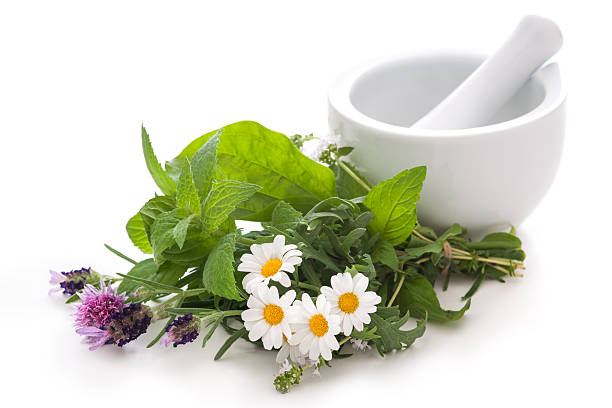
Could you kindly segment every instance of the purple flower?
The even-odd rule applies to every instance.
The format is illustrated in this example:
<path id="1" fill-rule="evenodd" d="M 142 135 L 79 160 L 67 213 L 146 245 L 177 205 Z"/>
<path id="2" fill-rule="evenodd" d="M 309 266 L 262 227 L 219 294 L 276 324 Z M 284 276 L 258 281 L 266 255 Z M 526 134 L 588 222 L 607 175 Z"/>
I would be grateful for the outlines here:
<path id="1" fill-rule="evenodd" d="M 60 291 L 64 294 L 69 295 L 73 295 L 84 288 L 86 284 L 94 282 L 98 280 L 100 276 L 89 268 L 81 268 L 83 269 L 59 273 L 50 269 L 50 275 L 51 275 L 49 283 L 55 287 L 49 290 L 49 294 Z"/>
<path id="2" fill-rule="evenodd" d="M 159 342 L 167 347 L 173 342 L 173 347 L 195 341 L 194 340 L 198 337 L 200 328 L 200 319 L 194 316 L 190 313 L 178 317 L 166 327 L 166 332 Z"/>
<path id="3" fill-rule="evenodd" d="M 77 305 L 77 310 L 75 314 L 75 326 L 81 328 L 93 326 L 92 327 L 101 329 L 107 326 L 111 318 L 114 314 L 123 310 L 125 299 L 125 294 L 118 295 L 115 290 L 111 287 L 110 282 L 107 287 L 101 278 L 100 281 L 100 290 L 92 285 L 87 284 L 79 295 L 82 301 L 81 304 Z"/>

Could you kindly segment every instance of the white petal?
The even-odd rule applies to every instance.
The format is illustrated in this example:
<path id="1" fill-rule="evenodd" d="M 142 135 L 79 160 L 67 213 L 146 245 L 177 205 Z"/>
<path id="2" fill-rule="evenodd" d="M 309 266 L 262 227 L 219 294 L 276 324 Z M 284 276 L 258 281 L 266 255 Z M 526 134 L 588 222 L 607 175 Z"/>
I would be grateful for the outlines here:
<path id="1" fill-rule="evenodd" d="M 288 252 L 289 251 L 297 248 L 297 245 L 293 244 L 288 244 L 284 246 L 283 250 L 284 252 Z"/>
<path id="2" fill-rule="evenodd" d="M 365 291 L 366 290 L 369 283 L 369 281 L 367 277 L 360 273 L 359 273 L 354 277 L 353 281 L 354 287 L 354 293 L 358 296 L 362 295 Z"/>
<path id="3" fill-rule="evenodd" d="M 289 356 L 290 352 L 290 348 L 289 344 L 285 343 L 284 343 L 277 354 L 276 358 L 276 362 L 280 364 L 284 362 Z"/>
<path id="4" fill-rule="evenodd" d="M 324 295 L 319 295 L 316 300 L 316 306 L 317 310 L 321 313 L 324 313 L 327 305 L 327 303 L 326 299 Z"/>
<path id="5" fill-rule="evenodd" d="M 291 273 L 292 273 L 295 271 L 295 267 L 292 265 L 288 263 L 282 263 L 281 268 L 280 266 L 279 271 L 285 271 Z"/>
<path id="6" fill-rule="evenodd" d="M 299 344 L 299 349 L 301 354 L 307 354 L 309 351 L 311 345 L 315 339 L 315 336 L 311 333 L 307 333 Z"/>
<path id="7" fill-rule="evenodd" d="M 272 332 L 272 328 L 271 328 L 263 335 L 262 339 L 263 345 L 266 350 L 271 350 L 273 345 Z"/>
<path id="8" fill-rule="evenodd" d="M 302 252 L 301 251 L 296 249 L 291 249 L 293 250 L 286 251 L 283 255 L 282 260 L 283 262 L 291 258 L 298 258 L 302 256 Z"/>
<path id="9" fill-rule="evenodd" d="M 350 314 L 349 316 L 353 324 L 353 325 L 357 331 L 362 331 L 363 329 L 363 324 L 355 314 Z"/>
<path id="10" fill-rule="evenodd" d="M 265 243 L 263 244 L 262 245 L 262 250 L 264 254 L 266 260 L 274 259 L 275 257 L 274 245 L 271 243 Z"/>
<path id="11" fill-rule="evenodd" d="M 302 305 L 305 309 L 308 315 L 313 315 L 318 314 L 318 311 L 313 302 L 309 294 L 305 293 L 303 293 L 302 298 Z"/>
<path id="12" fill-rule="evenodd" d="M 257 296 L 251 295 L 248 300 L 247 302 L 247 306 L 252 309 L 262 309 L 266 306 L 256 297 Z"/>
<path id="13" fill-rule="evenodd" d="M 325 340 L 321 338 L 318 343 L 320 353 L 326 361 L 327 360 L 331 360 L 332 356 L 331 351 Z"/>
<path id="14" fill-rule="evenodd" d="M 278 305 L 280 299 L 279 296 L 278 290 L 275 286 L 271 286 L 273 287 L 270 287 L 269 292 L 271 299 L 271 303 Z"/>
<path id="15" fill-rule="evenodd" d="M 256 257 L 252 254 L 248 253 L 246 253 L 242 255 L 240 259 L 242 263 L 250 263 L 259 264 Z"/>
<path id="16" fill-rule="evenodd" d="M 381 297 L 376 294 L 375 292 L 369 291 L 363 294 L 360 299 L 360 302 L 365 303 L 377 304 L 381 302 Z"/>
<path id="17" fill-rule="evenodd" d="M 264 251 L 262 247 L 262 244 L 252 244 L 250 248 L 252 253 L 260 264 L 265 264 L 268 260 L 265 255 Z"/>
<path id="18" fill-rule="evenodd" d="M 285 336 L 288 339 L 292 337 L 292 331 L 289 324 L 285 318 L 279 325 L 282 332 Z"/>
<path id="19" fill-rule="evenodd" d="M 273 345 L 273 347 L 277 349 L 280 348 L 283 342 L 283 334 L 279 325 L 274 325 L 276 326 L 271 327 L 270 331 L 271 333 L 271 338 Z"/>
<path id="20" fill-rule="evenodd" d="M 339 348 L 339 344 L 335 336 L 330 334 L 326 334 L 324 337 L 325 340 L 328 346 L 333 350 L 338 350 Z"/>
<path id="21" fill-rule="evenodd" d="M 273 276 L 277 276 L 279 277 L 275 280 L 278 281 L 282 286 L 286 287 L 289 287 L 291 283 L 290 282 L 289 276 L 284 272 L 279 272 Z"/>
<path id="22" fill-rule="evenodd" d="M 346 292 L 353 292 L 354 287 L 353 282 L 353 280 L 351 274 L 348 272 L 346 272 L 342 274 L 341 280 L 343 281 L 343 285 L 347 288 Z"/>
<path id="23" fill-rule="evenodd" d="M 317 360 L 319 355 L 320 355 L 320 338 L 316 337 L 315 337 L 313 342 L 312 343 L 309 348 L 309 358 L 312 360 Z"/>
<path id="24" fill-rule="evenodd" d="M 345 313 L 342 322 L 342 329 L 345 336 L 349 336 L 351 334 L 353 327 L 353 325 L 350 318 L 349 319 L 349 315 Z"/>
<path id="25" fill-rule="evenodd" d="M 263 317 L 263 310 L 261 309 L 248 309 L 244 311 L 243 311 L 241 315 L 243 321 L 252 321 L 261 320 Z"/>
<path id="26" fill-rule="evenodd" d="M 295 332 L 288 340 L 289 344 L 293 345 L 297 345 L 300 344 L 309 333 L 311 331 L 307 328 L 305 328 Z"/>
<path id="27" fill-rule="evenodd" d="M 339 293 L 339 294 L 343 293 L 339 288 L 339 283 L 340 277 L 339 279 L 340 274 L 336 274 L 338 275 L 333 275 L 330 280 L 331 285 L 333 289 L 337 290 Z"/>
<path id="28" fill-rule="evenodd" d="M 273 242 L 275 246 L 280 247 L 284 247 L 285 245 L 285 236 L 283 235 L 276 235 L 274 238 Z"/>
<path id="29" fill-rule="evenodd" d="M 295 300 L 296 294 L 295 290 L 290 290 L 280 297 L 279 302 L 280 303 L 284 306 L 289 307 L 293 302 Z"/>
<path id="30" fill-rule="evenodd" d="M 321 293 L 325 295 L 328 301 L 330 301 L 333 297 L 333 289 L 329 287 L 325 286 L 322 286 L 320 289 Z"/>
<path id="31" fill-rule="evenodd" d="M 355 312 L 356 316 L 360 319 L 359 320 L 365 324 L 369 324 L 371 321 L 370 315 L 364 312 L 359 309 L 358 308 Z"/>
<path id="32" fill-rule="evenodd" d="M 267 332 L 270 327 L 270 326 L 266 321 L 262 319 L 258 323 L 254 325 L 250 331 L 248 336 L 251 341 L 255 341 L 259 339 Z"/>

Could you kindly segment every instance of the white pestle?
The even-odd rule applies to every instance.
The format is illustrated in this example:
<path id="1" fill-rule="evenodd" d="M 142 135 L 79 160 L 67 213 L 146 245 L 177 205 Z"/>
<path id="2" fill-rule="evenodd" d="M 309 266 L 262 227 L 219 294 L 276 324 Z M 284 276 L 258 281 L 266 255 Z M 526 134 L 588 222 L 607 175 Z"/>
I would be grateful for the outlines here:
<path id="1" fill-rule="evenodd" d="M 483 62 L 469 77 L 441 102 L 411 127 L 422 129 L 466 129 L 486 125 L 491 118 L 527 81 L 531 75 L 557 52 L 562 44 L 562 33 L 553 21 L 539 16 L 529 15 L 522 19 L 512 34 L 500 48 Z"/>

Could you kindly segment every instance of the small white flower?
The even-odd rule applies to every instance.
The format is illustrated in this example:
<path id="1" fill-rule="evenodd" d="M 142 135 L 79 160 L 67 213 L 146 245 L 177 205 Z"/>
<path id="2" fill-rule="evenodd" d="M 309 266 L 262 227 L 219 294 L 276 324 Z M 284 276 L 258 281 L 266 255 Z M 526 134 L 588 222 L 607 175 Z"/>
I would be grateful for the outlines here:
<path id="1" fill-rule="evenodd" d="M 288 316 L 291 312 L 291 303 L 294 301 L 296 294 L 294 290 L 289 290 L 281 297 L 279 297 L 278 288 L 261 285 L 256 288 L 256 292 L 250 296 L 247 302 L 248 309 L 242 312 L 241 316 L 244 322 L 244 326 L 249 332 L 248 336 L 251 341 L 255 341 L 261 338 L 265 349 L 280 348 L 283 340 L 283 335 L 291 337 L 291 333 Z"/>
<path id="2" fill-rule="evenodd" d="M 367 343 L 369 342 L 359 339 L 357 339 L 351 338 L 350 341 L 352 345 L 353 349 L 364 352 L 371 349 L 371 346 Z"/>
<path id="3" fill-rule="evenodd" d="M 326 134 L 325 136 L 319 137 L 317 141 L 303 150 L 303 153 L 313 160 L 318 161 L 322 153 L 328 148 L 330 144 L 339 144 L 340 140 L 340 136 L 337 134 Z"/>
<path id="4" fill-rule="evenodd" d="M 277 235 L 272 243 L 254 244 L 250 247 L 252 254 L 243 254 L 237 271 L 248 272 L 242 282 L 244 289 L 249 293 L 253 293 L 256 287 L 262 284 L 268 285 L 270 280 L 278 282 L 285 287 L 290 287 L 290 279 L 286 272 L 293 273 L 295 270 L 295 265 L 301 264 L 302 260 L 301 258 L 302 252 L 296 249 L 297 245 L 285 245 L 285 237 L 282 235 Z"/>
<path id="5" fill-rule="evenodd" d="M 278 375 L 281 375 L 290 370 L 293 368 L 292 364 L 290 363 L 288 359 L 283 360 L 285 361 L 279 362 L 279 370 Z"/>
<path id="6" fill-rule="evenodd" d="M 381 298 L 373 291 L 366 291 L 369 281 L 363 274 L 357 273 L 353 278 L 349 272 L 340 273 L 331 277 L 331 288 L 326 286 L 321 287 L 321 293 L 323 293 L 331 306 L 331 312 L 340 316 L 344 335 L 349 336 L 354 328 L 359 331 L 363 331 L 363 325 L 370 323 L 371 319 L 369 315 L 377 310 L 376 304 L 381 303 Z"/>
<path id="7" fill-rule="evenodd" d="M 316 307 L 308 294 L 304 293 L 302 297 L 302 301 L 296 300 L 294 304 L 293 314 L 291 316 L 291 327 L 295 334 L 289 338 L 289 345 L 299 345 L 299 352 L 306 355 L 312 360 L 316 360 L 320 356 L 329 361 L 332 357 L 331 350 L 339 350 L 339 344 L 335 337 L 340 331 L 340 316 L 330 313 L 330 305 L 326 300 L 325 295 L 319 295 L 316 300 Z"/>
<path id="8" fill-rule="evenodd" d="M 302 365 L 306 363 L 304 354 L 300 353 L 298 345 L 292 345 L 288 343 L 287 337 L 283 334 L 283 343 L 280 349 L 277 354 L 276 358 L 276 362 L 280 364 L 284 361 L 288 360 L 295 364 Z"/>

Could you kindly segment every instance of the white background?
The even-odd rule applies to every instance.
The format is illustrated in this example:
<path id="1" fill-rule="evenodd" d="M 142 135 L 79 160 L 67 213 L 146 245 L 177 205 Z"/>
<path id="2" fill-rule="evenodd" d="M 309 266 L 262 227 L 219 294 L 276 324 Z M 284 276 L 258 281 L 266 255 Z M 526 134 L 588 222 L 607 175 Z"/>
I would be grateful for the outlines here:
<path id="1" fill-rule="evenodd" d="M 259 2 L 174 2 L 2 1 L 0 7 L 0 124 L 1 208 L 0 399 L 4 407 L 34 404 L 49 406 L 198 406 L 264 404 L 290 406 L 358 406 L 396 404 L 403 406 L 602 406 L 610 404 L 610 237 L 611 116 L 612 30 L 604 1 L 485 1 Z M 427 334 L 407 351 L 381 359 L 373 352 L 335 363 L 318 378 L 307 378 L 288 395 L 277 394 L 270 383 L 276 371 L 273 356 L 240 342 L 218 363 L 211 359 L 226 336 L 220 329 L 204 351 L 197 342 L 178 349 L 142 348 L 153 333 L 122 349 L 107 347 L 89 353 L 71 327 L 70 308 L 58 297 L 47 297 L 49 267 L 60 271 L 89 265 L 104 273 L 126 272 L 130 265 L 103 249 L 106 242 L 139 259 L 143 258 L 124 233 L 124 224 L 155 191 L 140 152 L 140 123 L 145 122 L 160 160 L 172 159 L 189 141 L 205 132 L 238 120 L 251 119 L 284 133 L 326 133 L 326 89 L 338 74 L 365 59 L 400 52 L 445 48 L 491 52 L 525 13 L 538 13 L 555 19 L 565 32 L 565 45 L 559 59 L 569 96 L 567 134 L 563 161 L 555 183 L 537 210 L 518 230 L 528 255 L 526 277 L 505 284 L 485 283 L 464 319 L 451 325 L 430 324 Z M 455 307 L 468 283 L 458 283 L 459 289 L 443 295 L 444 306 Z"/>

